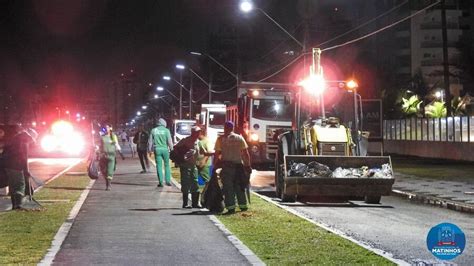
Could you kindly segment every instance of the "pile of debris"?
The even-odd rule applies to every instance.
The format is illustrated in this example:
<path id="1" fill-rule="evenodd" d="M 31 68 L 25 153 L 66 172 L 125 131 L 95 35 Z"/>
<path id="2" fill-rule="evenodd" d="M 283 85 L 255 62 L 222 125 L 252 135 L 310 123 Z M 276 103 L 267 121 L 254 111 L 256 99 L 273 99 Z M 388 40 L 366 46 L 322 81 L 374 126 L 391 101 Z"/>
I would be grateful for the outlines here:
<path id="1" fill-rule="evenodd" d="M 293 162 L 290 163 L 290 168 L 288 171 L 288 176 L 300 176 L 308 178 L 320 178 L 324 177 L 328 178 L 386 178 L 388 179 L 393 178 L 393 174 L 391 168 L 389 164 L 384 164 L 379 168 L 370 168 L 367 166 L 363 166 L 359 168 L 347 168 L 337 167 L 336 169 L 332 170 L 326 165 L 314 161 L 307 164 L 303 163 L 299 163 Z"/>

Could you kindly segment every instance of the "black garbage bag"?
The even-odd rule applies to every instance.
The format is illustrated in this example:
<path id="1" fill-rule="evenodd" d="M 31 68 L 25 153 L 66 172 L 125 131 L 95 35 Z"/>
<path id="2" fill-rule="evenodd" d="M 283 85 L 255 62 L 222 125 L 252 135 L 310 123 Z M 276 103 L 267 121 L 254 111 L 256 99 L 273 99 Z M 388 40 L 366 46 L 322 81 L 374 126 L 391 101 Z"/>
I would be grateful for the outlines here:
<path id="1" fill-rule="evenodd" d="M 328 166 L 317 162 L 315 161 L 308 163 L 306 173 L 303 175 L 306 177 L 330 177 L 332 176 L 332 172 Z"/>
<path id="2" fill-rule="evenodd" d="M 307 164 L 301 163 L 292 162 L 290 168 L 290 169 L 288 172 L 288 176 L 304 176 L 308 168 Z"/>
<path id="3" fill-rule="evenodd" d="M 218 180 L 217 174 L 214 169 L 212 175 L 209 181 L 205 186 L 202 192 L 201 203 L 202 207 L 207 208 L 210 212 L 221 213 L 224 209 L 224 199 L 222 191 L 219 185 Z"/>

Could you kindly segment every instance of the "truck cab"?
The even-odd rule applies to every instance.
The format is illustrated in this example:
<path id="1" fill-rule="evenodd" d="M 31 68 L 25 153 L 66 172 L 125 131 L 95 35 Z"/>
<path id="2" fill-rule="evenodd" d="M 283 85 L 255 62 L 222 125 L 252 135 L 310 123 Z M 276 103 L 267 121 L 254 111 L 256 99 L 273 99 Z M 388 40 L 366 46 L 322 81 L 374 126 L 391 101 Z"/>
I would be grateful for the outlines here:
<path id="1" fill-rule="evenodd" d="M 173 144 L 177 144 L 180 140 L 185 138 L 191 135 L 191 128 L 196 125 L 196 121 L 192 120 L 174 120 L 173 124 L 172 133 Z"/>
<path id="2" fill-rule="evenodd" d="M 250 156 L 254 167 L 264 169 L 273 164 L 278 145 L 277 135 L 291 129 L 294 105 L 288 99 L 288 91 L 285 89 L 279 89 L 263 86 L 256 88 L 240 88 L 239 91 L 238 105 L 227 107 L 227 119 L 233 121 L 236 125 L 236 132 L 242 134 L 248 143 Z"/>
<path id="3" fill-rule="evenodd" d="M 226 121 L 226 104 L 201 104 L 200 122 L 205 128 L 206 135 L 209 141 L 210 149 L 213 150 L 216 141 L 218 136 L 224 132 L 224 124 Z"/>

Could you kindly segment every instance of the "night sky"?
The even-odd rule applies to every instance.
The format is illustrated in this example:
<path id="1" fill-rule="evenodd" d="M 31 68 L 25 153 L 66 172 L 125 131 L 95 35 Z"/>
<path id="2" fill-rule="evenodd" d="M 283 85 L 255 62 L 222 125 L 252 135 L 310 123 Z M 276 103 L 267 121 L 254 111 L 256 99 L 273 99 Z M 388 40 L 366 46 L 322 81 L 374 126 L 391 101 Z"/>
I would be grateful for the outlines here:
<path id="1" fill-rule="evenodd" d="M 78 1 L 50 0 L 46 1 L 36 0 L 2 0 L 0 12 L 2 40 L 0 44 L 0 85 L 13 95 L 13 102 L 31 94 L 38 94 L 52 102 L 76 102 L 78 97 L 96 97 L 123 73 L 128 73 L 132 68 L 142 82 L 158 82 L 163 73 L 173 71 L 173 67 L 177 62 L 185 61 L 204 73 L 210 64 L 198 64 L 197 59 L 188 55 L 190 51 L 206 51 L 218 58 L 233 71 L 239 70 L 244 80 L 255 80 L 277 70 L 293 59 L 283 51 L 297 51 L 301 48 L 286 36 L 261 14 L 244 15 L 238 11 L 239 0 L 176 0 L 162 1 L 155 0 L 123 1 L 86 0 Z M 343 6 L 335 7 L 342 2 L 349 8 L 347 1 L 320 1 L 326 3 L 326 8 L 312 6 L 310 1 L 289 1 L 261 0 L 254 3 L 268 12 L 293 34 L 299 38 L 303 38 L 302 20 L 306 16 L 313 17 L 310 41 L 315 43 L 351 28 L 351 23 L 337 18 Z M 227 35 L 240 37 L 238 46 L 231 43 L 227 51 L 223 50 L 225 43 L 216 48 L 212 41 L 225 39 Z M 341 49 L 336 53 L 346 60 L 355 60 L 357 53 L 349 46 L 347 50 Z M 232 78 L 221 73 L 216 83 L 233 83 Z"/>

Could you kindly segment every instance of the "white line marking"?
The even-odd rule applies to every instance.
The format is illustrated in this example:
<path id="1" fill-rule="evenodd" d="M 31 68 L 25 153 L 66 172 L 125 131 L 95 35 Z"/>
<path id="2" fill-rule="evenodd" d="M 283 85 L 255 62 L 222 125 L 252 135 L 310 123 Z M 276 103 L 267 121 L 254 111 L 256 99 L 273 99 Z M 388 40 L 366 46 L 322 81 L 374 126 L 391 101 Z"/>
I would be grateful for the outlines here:
<path id="1" fill-rule="evenodd" d="M 251 265 L 266 265 L 260 258 L 241 241 L 232 233 L 227 229 L 223 223 L 221 223 L 215 215 L 208 215 L 208 217 L 211 221 L 227 238 L 241 254 L 243 256 L 248 260 Z M 181 189 L 181 184 L 171 177 L 171 182 L 179 189 Z M 151 160 L 148 160 L 153 164 L 156 168 L 155 162 Z"/>
<path id="2" fill-rule="evenodd" d="M 78 200 L 74 206 L 71 210 L 67 219 L 61 226 L 55 236 L 53 240 L 50 248 L 44 258 L 37 264 L 41 266 L 51 265 L 60 249 L 62 244 L 67 236 L 78 214 L 90 191 L 96 180 L 91 180 L 88 185 L 81 194 Z"/>
<path id="3" fill-rule="evenodd" d="M 38 192 L 44 185 L 48 184 L 54 180 L 68 171 L 77 165 L 85 159 L 78 159 L 78 160 L 74 162 L 69 166 L 52 177 L 45 181 L 43 185 L 35 189 L 34 192 Z"/>

